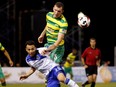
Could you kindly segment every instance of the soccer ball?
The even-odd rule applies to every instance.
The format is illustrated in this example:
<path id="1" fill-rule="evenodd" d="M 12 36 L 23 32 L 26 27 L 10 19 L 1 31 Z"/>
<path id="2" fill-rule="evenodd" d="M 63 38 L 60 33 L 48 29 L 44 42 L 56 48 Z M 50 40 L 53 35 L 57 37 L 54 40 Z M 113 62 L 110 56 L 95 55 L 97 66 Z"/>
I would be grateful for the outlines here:
<path id="1" fill-rule="evenodd" d="M 78 25 L 82 28 L 86 28 L 89 27 L 90 23 L 90 18 L 81 12 L 78 14 L 78 23 L 77 21 Z"/>

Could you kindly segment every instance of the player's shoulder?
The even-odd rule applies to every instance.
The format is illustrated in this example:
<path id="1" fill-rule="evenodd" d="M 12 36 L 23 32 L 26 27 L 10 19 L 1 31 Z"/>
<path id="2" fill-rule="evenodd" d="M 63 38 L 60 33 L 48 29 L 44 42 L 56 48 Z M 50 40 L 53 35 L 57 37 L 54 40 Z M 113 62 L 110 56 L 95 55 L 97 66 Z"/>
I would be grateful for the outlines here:
<path id="1" fill-rule="evenodd" d="M 2 43 L 0 41 L 0 46 L 2 46 Z"/>
<path id="2" fill-rule="evenodd" d="M 90 50 L 91 48 L 92 47 L 88 47 L 84 50 Z"/>
<path id="3" fill-rule="evenodd" d="M 96 50 L 101 51 L 100 48 L 96 48 Z"/>
<path id="4" fill-rule="evenodd" d="M 31 57 L 30 56 L 29 54 L 27 55 L 25 60 L 27 61 L 25 62 L 29 62 Z"/>
<path id="5" fill-rule="evenodd" d="M 49 16 L 53 15 L 53 12 L 49 12 L 48 11 L 47 16 Z"/>
<path id="6" fill-rule="evenodd" d="M 72 56 L 74 54 L 70 53 L 69 52 L 68 56 Z"/>

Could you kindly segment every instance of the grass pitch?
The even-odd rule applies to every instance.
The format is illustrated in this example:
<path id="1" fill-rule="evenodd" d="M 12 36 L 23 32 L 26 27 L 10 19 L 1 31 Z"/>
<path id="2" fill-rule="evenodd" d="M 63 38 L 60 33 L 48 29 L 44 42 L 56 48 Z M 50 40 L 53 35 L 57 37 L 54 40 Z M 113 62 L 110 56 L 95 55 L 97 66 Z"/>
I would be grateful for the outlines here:
<path id="1" fill-rule="evenodd" d="M 7 86 L 5 87 L 45 87 L 45 84 L 7 84 Z M 116 82 L 111 82 L 113 83 L 97 83 L 95 87 L 116 87 Z M 61 84 L 61 87 L 69 87 L 63 84 Z M 76 83 L 80 86 L 78 87 L 81 87 L 81 83 Z M 90 85 L 85 86 L 88 87 L 90 87 Z"/>

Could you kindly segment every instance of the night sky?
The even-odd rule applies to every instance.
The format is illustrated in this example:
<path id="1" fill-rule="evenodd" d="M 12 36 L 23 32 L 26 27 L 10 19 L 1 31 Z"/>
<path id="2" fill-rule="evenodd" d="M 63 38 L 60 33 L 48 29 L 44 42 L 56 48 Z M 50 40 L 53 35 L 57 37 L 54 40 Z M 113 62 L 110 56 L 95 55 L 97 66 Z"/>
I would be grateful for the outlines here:
<path id="1" fill-rule="evenodd" d="M 17 37 L 19 37 L 18 32 L 17 34 L 19 27 L 19 12 L 22 12 L 25 20 L 24 22 L 23 20 L 24 24 L 26 20 L 28 27 L 23 25 L 21 26 L 25 28 L 25 31 L 23 28 L 22 32 L 27 34 L 28 38 L 23 38 L 21 46 L 25 43 L 25 40 L 29 39 L 29 38 L 34 35 L 29 33 L 32 31 L 26 30 L 30 27 L 31 27 L 27 21 L 31 21 L 28 18 L 31 13 L 41 10 L 43 7 L 47 10 L 52 10 L 52 8 L 55 2 L 57 1 L 61 1 L 63 2 L 65 7 L 64 8 L 64 15 L 66 18 L 69 24 L 69 26 L 68 30 L 70 31 L 72 28 L 72 26 L 77 26 L 77 14 L 81 11 L 85 14 L 89 16 L 91 20 L 91 23 L 89 27 L 82 30 L 83 34 L 83 38 L 82 36 L 83 41 L 82 48 L 82 52 L 88 45 L 89 47 L 89 38 L 91 37 L 95 37 L 97 40 L 97 46 L 101 49 L 102 55 L 103 60 L 110 60 L 112 66 L 114 63 L 114 46 L 116 45 L 116 41 L 114 39 L 115 35 L 114 26 L 114 7 L 113 2 L 106 1 L 104 2 L 100 0 L 91 0 L 93 1 L 83 0 L 16 0 L 16 17 L 15 22 L 17 30 L 16 31 Z M 75 31 L 75 34 L 73 38 L 76 40 L 78 40 L 78 32 Z M 0 0 L 1 3 L 0 4 L 1 6 L 9 0 Z M 45 4 L 43 5 L 42 6 L 43 1 L 45 1 Z M 36 39 L 39 35 L 35 35 Z M 39 32 L 40 34 L 42 30 L 40 30 Z M 17 45 L 19 41 L 16 41 Z M 28 11 L 27 12 L 27 13 L 24 12 Z M 66 55 L 68 53 L 67 51 Z M 18 51 L 19 53 L 19 48 Z M 29 12 L 30 14 L 28 14 Z M 27 16 L 27 20 L 26 18 Z M 2 23 L 1 21 L 0 23 Z M 23 35 L 21 36 L 23 37 Z M 26 14 L 28 15 L 25 15 Z"/>

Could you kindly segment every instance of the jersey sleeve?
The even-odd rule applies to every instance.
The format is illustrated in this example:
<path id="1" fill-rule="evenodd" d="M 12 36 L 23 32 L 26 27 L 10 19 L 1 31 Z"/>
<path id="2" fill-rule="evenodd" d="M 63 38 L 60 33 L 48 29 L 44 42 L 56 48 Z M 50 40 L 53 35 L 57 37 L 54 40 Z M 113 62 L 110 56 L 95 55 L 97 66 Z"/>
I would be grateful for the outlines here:
<path id="1" fill-rule="evenodd" d="M 87 54 L 87 47 L 82 54 L 81 57 L 81 58 L 85 58 Z"/>
<path id="2" fill-rule="evenodd" d="M 3 51 L 5 50 L 4 46 L 0 43 L 0 50 Z"/>
<path id="3" fill-rule="evenodd" d="M 50 52 L 48 52 L 44 55 L 42 55 L 42 51 L 47 49 L 47 47 L 41 47 L 36 49 L 38 50 L 38 51 L 40 55 L 45 56 L 49 56 Z"/>

